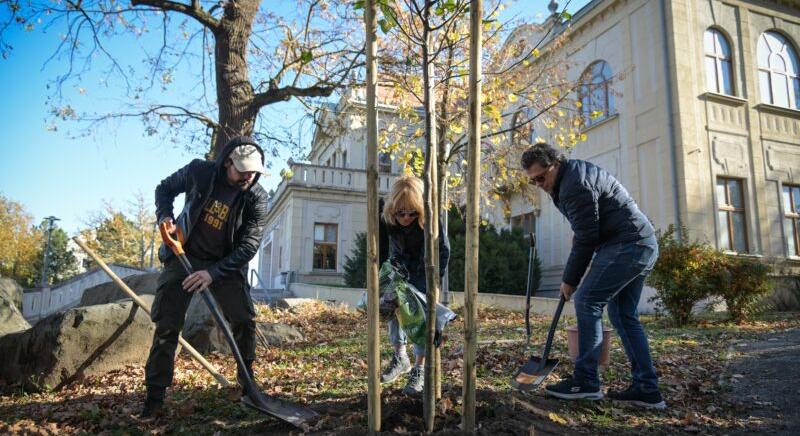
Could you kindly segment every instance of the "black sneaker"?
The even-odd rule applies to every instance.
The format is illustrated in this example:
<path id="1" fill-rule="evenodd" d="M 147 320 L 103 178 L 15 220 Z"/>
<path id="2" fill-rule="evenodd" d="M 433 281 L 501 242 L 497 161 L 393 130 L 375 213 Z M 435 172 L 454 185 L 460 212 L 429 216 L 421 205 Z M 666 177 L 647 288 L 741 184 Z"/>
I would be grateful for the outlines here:
<path id="1" fill-rule="evenodd" d="M 657 409 L 662 410 L 666 408 L 666 404 L 659 390 L 652 393 L 643 393 L 636 387 L 632 385 L 623 391 L 609 390 L 607 396 L 609 399 L 617 401 L 625 401 L 636 406 L 651 409 Z"/>
<path id="2" fill-rule="evenodd" d="M 409 358 L 406 354 L 400 355 L 394 353 L 389 365 L 384 371 L 381 376 L 381 383 L 390 383 L 397 379 L 398 377 L 411 371 L 412 366 L 410 362 Z"/>
<path id="3" fill-rule="evenodd" d="M 598 388 L 590 388 L 574 382 L 571 377 L 565 379 L 558 383 L 547 385 L 545 388 L 546 393 L 557 398 L 570 400 L 581 399 L 598 400 L 603 398 L 603 392 Z"/>
<path id="4" fill-rule="evenodd" d="M 163 400 L 146 399 L 144 405 L 143 409 L 139 416 L 140 418 L 145 419 L 157 418 L 163 415 Z"/>
<path id="5" fill-rule="evenodd" d="M 415 365 L 411 370 L 407 383 L 402 392 L 407 395 L 418 395 L 422 393 L 424 389 L 424 383 L 425 371 L 423 367 Z"/>

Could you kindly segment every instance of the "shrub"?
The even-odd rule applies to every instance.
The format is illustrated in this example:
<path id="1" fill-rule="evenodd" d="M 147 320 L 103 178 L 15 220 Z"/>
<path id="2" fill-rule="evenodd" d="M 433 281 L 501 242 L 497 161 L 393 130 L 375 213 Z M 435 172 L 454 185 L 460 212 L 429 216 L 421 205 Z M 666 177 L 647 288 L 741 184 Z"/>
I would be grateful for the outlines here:
<path id="1" fill-rule="evenodd" d="M 757 261 L 734 257 L 726 257 L 725 262 L 725 271 L 722 285 L 714 292 L 725 300 L 731 320 L 738 324 L 743 322 L 757 310 L 759 301 L 771 290 L 771 281 L 769 276 L 772 271 L 771 267 Z"/>
<path id="2" fill-rule="evenodd" d="M 479 229 L 479 271 L 478 286 L 479 292 L 525 295 L 528 267 L 529 243 L 519 228 L 499 231 L 490 223 L 482 223 Z M 450 290 L 459 292 L 464 290 L 464 274 L 466 227 L 462 209 L 451 208 L 448 213 L 448 234 L 450 239 L 451 253 L 449 268 Z M 538 256 L 534 259 L 531 287 L 534 292 L 538 289 L 541 275 L 541 262 Z"/>
<path id="3" fill-rule="evenodd" d="M 725 259 L 723 254 L 700 242 L 689 242 L 686 229 L 681 226 L 681 239 L 675 238 L 676 226 L 670 225 L 665 232 L 658 231 L 657 235 L 660 254 L 652 272 L 647 279 L 647 283 L 656 289 L 656 295 L 651 300 L 655 301 L 657 310 L 667 312 L 677 326 L 684 326 L 690 322 L 694 305 L 698 302 L 714 294 L 721 282 Z"/>
<path id="4" fill-rule="evenodd" d="M 354 288 L 366 288 L 366 235 L 363 231 L 356 234 L 354 248 L 351 254 L 345 257 L 345 262 L 343 266 L 344 270 L 344 279 L 347 286 Z"/>

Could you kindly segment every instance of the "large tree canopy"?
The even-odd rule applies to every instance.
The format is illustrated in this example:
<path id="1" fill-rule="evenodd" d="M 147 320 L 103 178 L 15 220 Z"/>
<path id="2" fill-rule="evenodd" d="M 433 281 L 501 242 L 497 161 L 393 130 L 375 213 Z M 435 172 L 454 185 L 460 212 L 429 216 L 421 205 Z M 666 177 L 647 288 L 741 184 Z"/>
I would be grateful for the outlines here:
<path id="1" fill-rule="evenodd" d="M 159 134 L 186 145 L 202 146 L 213 155 L 230 137 L 241 134 L 252 134 L 276 147 L 292 140 L 284 129 L 259 114 L 265 106 L 295 98 L 306 100 L 330 95 L 337 87 L 349 84 L 362 62 L 363 34 L 355 13 L 347 3 L 324 0 L 298 0 L 294 2 L 172 0 L 68 0 L 34 1 L 0 0 L 0 7 L 9 10 L 0 14 L 9 18 L 0 25 L 0 51 L 5 58 L 12 53 L 12 43 L 7 37 L 10 26 L 19 25 L 30 31 L 40 28 L 60 37 L 60 44 L 50 60 L 60 65 L 62 73 L 54 78 L 53 95 L 49 102 L 54 119 L 85 121 L 83 132 L 90 132 L 106 123 L 129 118 L 141 119 L 149 135 Z M 121 102 L 109 111 L 96 111 L 92 108 L 74 106 L 66 90 L 78 89 L 80 93 L 93 91 L 82 79 L 90 72 L 103 75 L 96 94 Z"/>

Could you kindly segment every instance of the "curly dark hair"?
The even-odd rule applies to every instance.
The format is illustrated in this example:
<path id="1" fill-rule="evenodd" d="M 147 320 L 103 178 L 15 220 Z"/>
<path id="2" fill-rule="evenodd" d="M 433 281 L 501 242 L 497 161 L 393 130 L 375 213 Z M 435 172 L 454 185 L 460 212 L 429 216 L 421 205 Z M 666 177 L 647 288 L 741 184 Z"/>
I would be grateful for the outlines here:
<path id="1" fill-rule="evenodd" d="M 557 161 L 563 161 L 565 158 L 561 152 L 547 143 L 540 142 L 530 147 L 522 154 L 520 162 L 523 169 L 526 170 L 531 167 L 535 163 L 537 163 L 544 168 L 548 167 Z"/>

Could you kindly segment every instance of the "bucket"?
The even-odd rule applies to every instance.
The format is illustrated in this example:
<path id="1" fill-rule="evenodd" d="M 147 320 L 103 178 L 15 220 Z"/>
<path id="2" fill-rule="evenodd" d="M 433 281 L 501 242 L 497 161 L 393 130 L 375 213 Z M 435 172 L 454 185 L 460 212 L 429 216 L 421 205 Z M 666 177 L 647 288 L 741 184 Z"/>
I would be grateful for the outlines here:
<path id="1" fill-rule="evenodd" d="M 602 338 L 603 338 L 600 357 L 599 360 L 599 365 L 603 371 L 607 368 L 609 361 L 609 354 L 611 333 L 612 329 L 604 326 Z M 579 346 L 578 345 L 578 330 L 577 326 L 569 326 L 565 329 L 567 330 L 568 344 L 568 353 L 571 361 L 575 362 L 577 358 Z"/>

